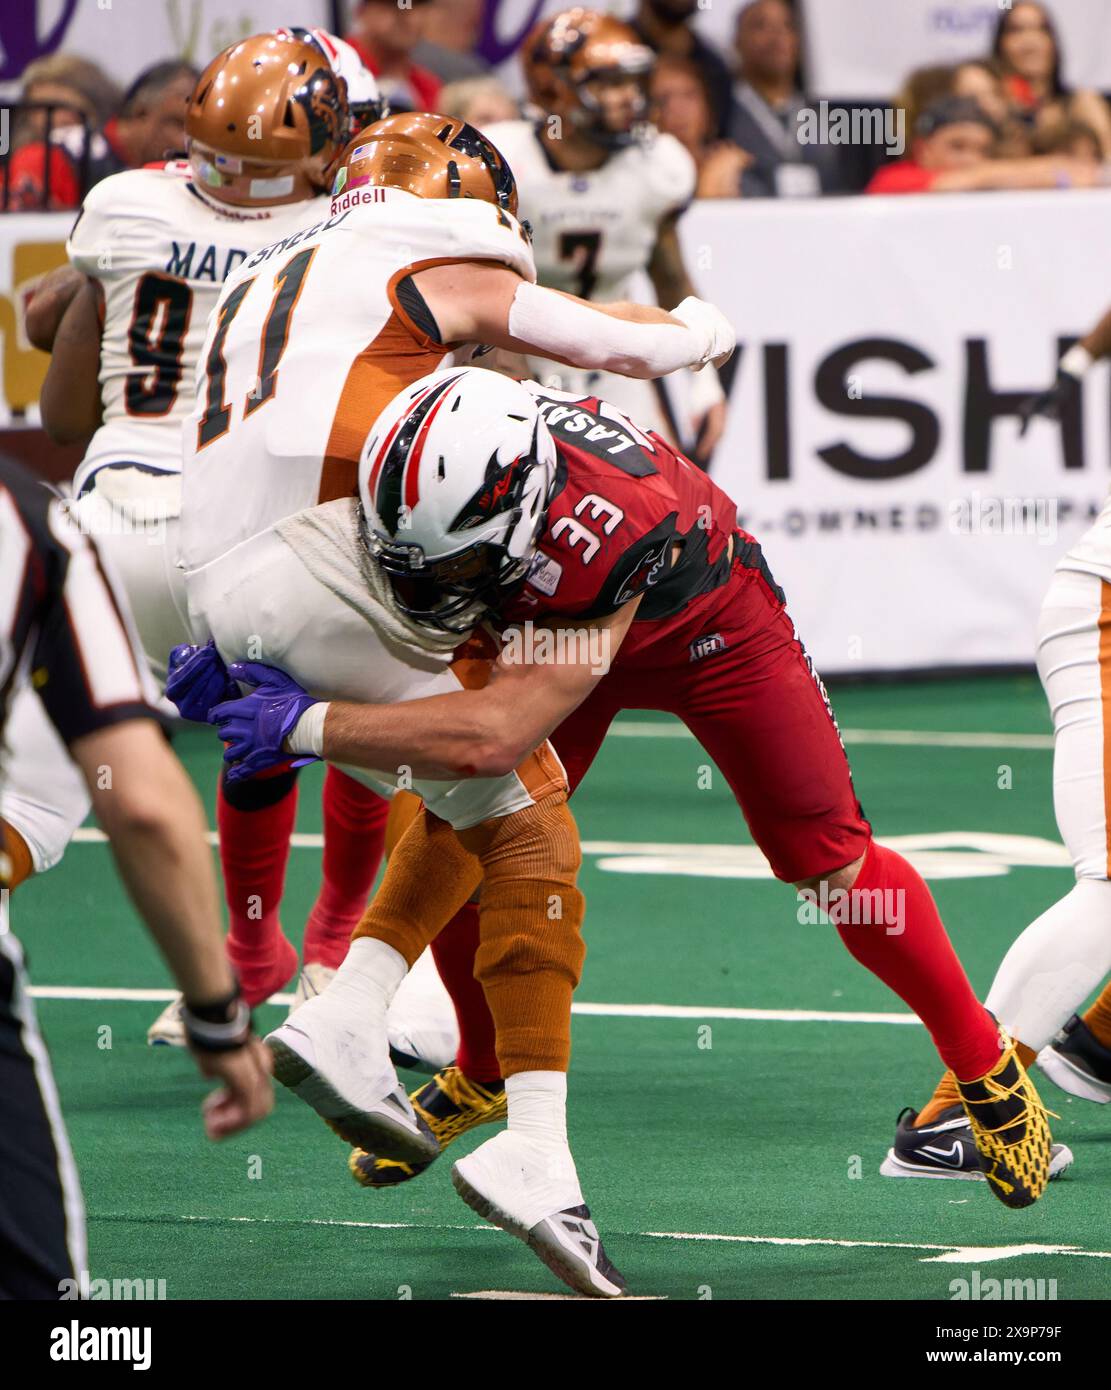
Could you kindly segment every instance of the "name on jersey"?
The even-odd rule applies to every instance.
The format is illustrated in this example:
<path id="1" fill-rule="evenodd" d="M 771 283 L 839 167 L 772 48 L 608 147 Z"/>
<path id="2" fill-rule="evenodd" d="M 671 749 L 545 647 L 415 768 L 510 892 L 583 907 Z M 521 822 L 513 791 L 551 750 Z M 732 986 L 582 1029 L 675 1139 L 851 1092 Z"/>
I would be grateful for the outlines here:
<path id="1" fill-rule="evenodd" d="M 247 263 L 248 268 L 252 268 L 263 263 L 271 257 L 319 234 L 332 229 L 342 223 L 348 215 L 349 209 L 330 217 L 324 221 L 313 224 L 294 233 L 257 251 Z"/>
<path id="2" fill-rule="evenodd" d="M 222 283 L 238 265 L 246 259 L 248 252 L 244 249 L 220 247 L 214 244 L 205 245 L 192 242 L 179 244 L 176 240 L 171 242 L 173 249 L 165 267 L 165 273 L 179 279 L 213 283 Z"/>
<path id="3" fill-rule="evenodd" d="M 613 443 L 603 450 L 612 456 L 636 445 L 636 441 L 621 430 L 601 424 L 593 415 L 576 408 L 552 402 L 538 401 L 539 409 L 549 428 L 559 428 L 563 433 L 582 436 L 585 441 L 592 443 L 602 443 L 612 439 Z"/>

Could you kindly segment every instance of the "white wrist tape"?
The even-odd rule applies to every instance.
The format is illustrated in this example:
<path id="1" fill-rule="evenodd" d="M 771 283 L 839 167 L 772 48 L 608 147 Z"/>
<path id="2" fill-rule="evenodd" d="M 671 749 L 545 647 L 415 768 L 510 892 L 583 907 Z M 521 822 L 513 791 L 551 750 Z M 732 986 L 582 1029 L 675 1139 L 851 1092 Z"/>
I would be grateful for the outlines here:
<path id="1" fill-rule="evenodd" d="M 688 325 L 631 322 L 594 309 L 541 286 L 522 282 L 517 289 L 509 310 L 508 326 L 511 336 L 539 353 L 566 360 L 581 368 L 611 371 L 637 378 L 654 378 L 687 366 L 698 366 L 709 360 L 714 339 L 704 323 Z"/>
<path id="2" fill-rule="evenodd" d="M 1064 354 L 1059 363 L 1059 370 L 1078 379 L 1082 378 L 1093 364 L 1094 360 L 1090 352 L 1077 342 Z"/>
<path id="3" fill-rule="evenodd" d="M 312 755 L 323 758 L 324 726 L 330 702 L 323 701 L 309 706 L 302 715 L 284 742 L 289 752 L 299 755 Z"/>
<path id="4" fill-rule="evenodd" d="M 670 312 L 675 317 L 680 319 L 695 331 L 705 335 L 706 346 L 700 361 L 694 365 L 695 370 L 711 362 L 717 368 L 722 366 L 732 354 L 736 344 L 735 332 L 729 320 L 714 306 L 690 295 Z"/>

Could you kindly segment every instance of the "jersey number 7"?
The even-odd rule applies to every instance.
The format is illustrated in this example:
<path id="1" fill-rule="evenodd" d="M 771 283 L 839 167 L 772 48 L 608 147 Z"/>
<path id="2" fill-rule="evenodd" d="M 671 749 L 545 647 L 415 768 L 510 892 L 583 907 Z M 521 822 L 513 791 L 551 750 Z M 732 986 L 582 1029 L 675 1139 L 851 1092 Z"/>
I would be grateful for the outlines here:
<path id="1" fill-rule="evenodd" d="M 244 403 L 244 416 L 249 415 L 276 394 L 278 367 L 287 343 L 292 315 L 317 248 L 312 247 L 295 254 L 276 272 L 274 295 L 262 331 L 256 380 Z M 224 399 L 227 366 L 224 351 L 228 330 L 256 278 L 252 277 L 238 286 L 217 309 L 218 322 L 205 363 L 206 393 L 206 408 L 198 424 L 197 449 L 203 448 L 226 433 L 230 426 L 232 407 Z"/>

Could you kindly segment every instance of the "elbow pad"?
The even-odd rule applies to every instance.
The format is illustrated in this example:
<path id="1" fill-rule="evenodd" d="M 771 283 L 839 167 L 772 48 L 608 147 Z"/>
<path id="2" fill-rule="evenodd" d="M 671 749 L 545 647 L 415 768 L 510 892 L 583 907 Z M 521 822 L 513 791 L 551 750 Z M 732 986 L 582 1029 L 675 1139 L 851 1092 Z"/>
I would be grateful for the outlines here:
<path id="1" fill-rule="evenodd" d="M 540 354 L 558 358 L 584 369 L 605 370 L 642 378 L 662 376 L 684 367 L 698 368 L 719 357 L 724 362 L 736 341 L 730 324 L 714 307 L 689 297 L 673 313 L 682 323 L 637 323 L 618 318 L 540 286 L 523 282 L 517 289 L 509 310 L 508 327 L 512 337 Z"/>

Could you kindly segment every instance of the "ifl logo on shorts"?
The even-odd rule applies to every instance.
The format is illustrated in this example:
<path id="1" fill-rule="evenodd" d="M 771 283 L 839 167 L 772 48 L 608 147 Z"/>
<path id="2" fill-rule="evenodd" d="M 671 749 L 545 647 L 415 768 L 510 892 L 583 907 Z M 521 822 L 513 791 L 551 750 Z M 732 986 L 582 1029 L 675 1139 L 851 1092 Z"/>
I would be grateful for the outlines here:
<path id="1" fill-rule="evenodd" d="M 725 640 L 719 632 L 695 639 L 690 645 L 690 662 L 697 662 L 711 655 L 725 650 L 727 645 Z"/>

